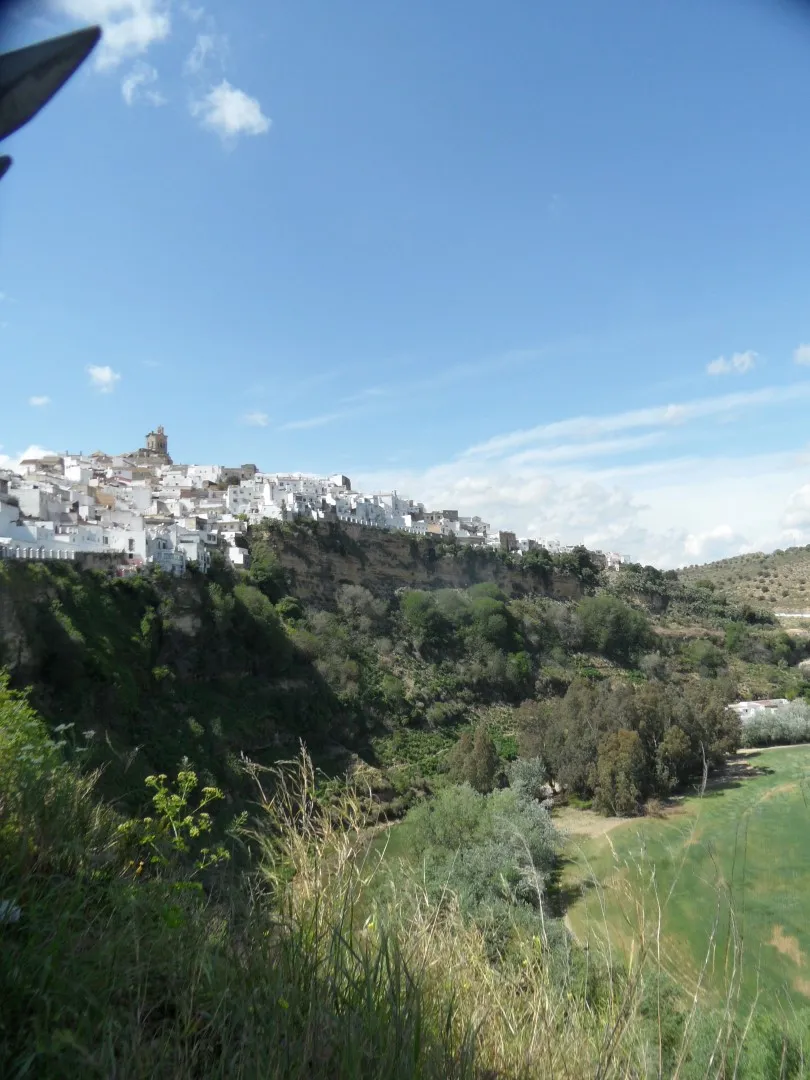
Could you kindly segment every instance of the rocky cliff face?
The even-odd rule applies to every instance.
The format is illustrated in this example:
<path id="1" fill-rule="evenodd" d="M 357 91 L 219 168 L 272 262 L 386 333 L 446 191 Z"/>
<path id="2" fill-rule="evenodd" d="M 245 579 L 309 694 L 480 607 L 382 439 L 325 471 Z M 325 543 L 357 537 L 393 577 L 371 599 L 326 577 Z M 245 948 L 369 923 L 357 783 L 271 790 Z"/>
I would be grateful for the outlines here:
<path id="1" fill-rule="evenodd" d="M 573 576 L 554 572 L 546 582 L 518 568 L 508 566 L 496 552 L 452 545 L 437 538 L 417 538 L 403 534 L 368 528 L 327 523 L 314 523 L 275 530 L 270 533 L 271 544 L 288 578 L 291 593 L 311 605 L 330 606 L 339 587 L 344 584 L 361 584 L 376 595 L 389 598 L 400 588 L 422 589 L 465 588 L 480 582 L 495 582 L 510 598 L 538 592 L 559 600 L 577 600 L 584 594 L 580 584 Z"/>

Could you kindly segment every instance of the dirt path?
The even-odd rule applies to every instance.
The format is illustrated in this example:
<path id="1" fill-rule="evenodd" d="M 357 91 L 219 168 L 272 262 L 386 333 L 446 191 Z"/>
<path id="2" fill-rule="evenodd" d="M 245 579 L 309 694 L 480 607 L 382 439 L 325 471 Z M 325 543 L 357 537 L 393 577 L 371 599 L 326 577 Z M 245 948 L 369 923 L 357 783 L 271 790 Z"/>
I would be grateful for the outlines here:
<path id="1" fill-rule="evenodd" d="M 570 836 L 581 836 L 592 838 L 604 835 L 616 827 L 629 821 L 640 820 L 636 818 L 612 817 L 605 817 L 589 810 L 582 810 L 569 807 L 563 807 L 554 811 L 552 817 L 553 823 L 562 832 Z"/>

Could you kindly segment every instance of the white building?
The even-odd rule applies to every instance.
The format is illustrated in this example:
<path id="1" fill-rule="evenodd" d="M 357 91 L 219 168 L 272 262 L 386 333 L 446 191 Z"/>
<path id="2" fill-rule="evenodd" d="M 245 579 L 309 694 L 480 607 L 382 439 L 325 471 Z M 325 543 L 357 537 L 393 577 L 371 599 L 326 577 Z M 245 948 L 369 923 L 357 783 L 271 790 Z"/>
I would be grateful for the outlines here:
<path id="1" fill-rule="evenodd" d="M 788 699 L 784 698 L 778 699 L 765 699 L 749 701 L 744 701 L 729 705 L 728 708 L 736 712 L 740 719 L 744 721 L 756 715 L 763 714 L 770 714 L 789 704 Z"/>

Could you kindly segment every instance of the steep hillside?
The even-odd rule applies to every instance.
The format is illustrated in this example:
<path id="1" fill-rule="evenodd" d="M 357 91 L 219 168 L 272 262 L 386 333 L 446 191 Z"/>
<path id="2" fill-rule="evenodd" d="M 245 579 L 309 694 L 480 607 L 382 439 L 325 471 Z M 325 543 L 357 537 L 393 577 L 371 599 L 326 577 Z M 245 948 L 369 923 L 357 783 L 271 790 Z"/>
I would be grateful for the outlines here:
<path id="1" fill-rule="evenodd" d="M 584 594 L 582 582 L 558 560 L 545 573 L 528 570 L 518 561 L 511 562 L 497 551 L 462 546 L 442 537 L 416 537 L 401 533 L 330 523 L 303 522 L 252 530 L 251 548 L 255 555 L 260 547 L 272 551 L 285 575 L 287 589 L 305 603 L 327 608 L 333 604 L 337 590 L 343 585 L 361 585 L 380 597 L 391 598 L 399 588 L 420 589 L 465 588 L 478 583 L 493 582 L 508 596 L 516 597 L 539 592 L 557 599 L 579 599 Z"/>
<path id="2" fill-rule="evenodd" d="M 810 547 L 794 547 L 767 554 L 751 553 L 702 565 L 691 566 L 679 571 L 679 578 L 686 583 L 707 582 L 740 602 L 754 604 L 774 612 L 810 612 Z"/>
<path id="3" fill-rule="evenodd" d="M 125 799 L 152 772 L 175 773 L 185 758 L 238 803 L 246 794 L 243 758 L 264 764 L 294 755 L 303 740 L 320 766 L 334 775 L 358 760 L 374 767 L 378 795 L 390 813 L 400 813 L 441 774 L 458 738 L 482 721 L 493 732 L 501 758 L 515 757 L 522 703 L 542 704 L 547 720 L 564 697 L 574 713 L 559 713 L 554 745 L 543 749 L 544 758 L 576 755 L 583 794 L 592 793 L 598 724 L 591 723 L 587 740 L 579 729 L 581 717 L 603 716 L 601 734 L 637 721 L 637 710 L 611 692 L 649 683 L 668 687 L 668 703 L 683 698 L 694 684 L 716 684 L 716 697 L 801 696 L 807 686 L 798 665 L 807 652 L 761 612 L 726 600 L 719 591 L 681 583 L 676 576 L 633 565 L 601 579 L 597 564 L 582 550 L 555 557 L 540 551 L 520 559 L 382 532 L 286 526 L 249 532 L 250 570 L 234 570 L 216 558 L 210 574 L 171 578 L 154 571 L 129 580 L 63 563 L 0 562 L 0 668 L 8 668 L 14 688 L 32 687 L 32 702 L 54 729 L 60 728 L 89 764 L 103 766 L 103 790 Z M 598 702 L 585 688 L 603 686 Z M 661 771 L 650 757 L 649 775 Z"/>
<path id="4" fill-rule="evenodd" d="M 88 742 L 86 761 L 104 766 L 104 784 L 109 791 L 140 790 L 145 774 L 175 771 L 183 758 L 190 758 L 206 778 L 237 797 L 242 787 L 241 756 L 264 764 L 294 753 L 303 738 L 321 766 L 341 771 L 353 755 L 393 763 L 386 741 L 400 744 L 405 732 L 426 738 L 433 752 L 452 743 L 453 726 L 468 722 L 477 706 L 530 695 L 540 667 L 539 652 L 531 652 L 506 604 L 509 595 L 581 598 L 596 580 L 597 570 L 584 551 L 564 562 L 541 561 L 522 569 L 493 552 L 457 553 L 451 546 L 374 530 L 287 526 L 250 532 L 251 571 L 234 571 L 217 558 L 212 573 L 178 579 L 151 572 L 133 579 L 117 579 L 112 571 L 87 570 L 70 563 L 0 561 L 0 669 L 7 667 L 15 687 L 31 686 L 34 704 L 54 727 L 68 725 L 68 741 Z M 432 624 L 422 598 L 467 587 L 484 589 L 483 595 L 456 602 L 469 608 L 472 631 L 465 646 L 452 640 L 454 622 L 437 609 Z M 417 611 L 411 631 L 400 607 L 413 587 Z"/>

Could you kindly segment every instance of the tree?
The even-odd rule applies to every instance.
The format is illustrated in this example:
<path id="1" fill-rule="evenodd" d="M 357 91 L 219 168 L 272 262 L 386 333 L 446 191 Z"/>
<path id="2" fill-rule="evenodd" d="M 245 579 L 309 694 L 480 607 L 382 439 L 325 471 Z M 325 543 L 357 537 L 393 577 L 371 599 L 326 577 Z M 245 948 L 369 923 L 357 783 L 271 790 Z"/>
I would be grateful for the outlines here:
<path id="1" fill-rule="evenodd" d="M 597 759 L 594 798 L 595 805 L 603 812 L 616 815 L 630 815 L 636 813 L 640 800 L 649 792 L 644 751 L 638 732 L 622 729 L 606 736 L 600 745 Z"/>
<path id="2" fill-rule="evenodd" d="M 540 582 L 547 588 L 552 579 L 554 564 L 553 558 L 547 549 L 542 547 L 527 551 L 522 557 L 521 566 L 524 571 Z"/>
<path id="3" fill-rule="evenodd" d="M 476 728 L 474 733 L 464 732 L 448 756 L 449 776 L 458 784 L 468 783 L 477 792 L 485 794 L 493 790 L 500 763 L 499 756 L 493 740 L 485 724 L 481 723 Z"/>
<path id="4" fill-rule="evenodd" d="M 286 575 L 275 552 L 266 537 L 261 535 L 255 538 L 250 537 L 250 552 L 251 562 L 248 576 L 251 582 L 258 588 L 274 603 L 289 593 L 286 581 Z"/>
<path id="5" fill-rule="evenodd" d="M 658 749 L 656 767 L 658 788 L 663 792 L 672 789 L 688 777 L 692 756 L 692 749 L 688 735 L 677 725 L 672 725 L 665 732 Z"/>
<path id="6" fill-rule="evenodd" d="M 431 594 L 420 590 L 412 590 L 403 594 L 400 603 L 400 608 L 403 620 L 417 650 L 436 648 L 442 643 L 451 629 L 450 625 L 438 609 L 434 598 Z"/>
<path id="7" fill-rule="evenodd" d="M 689 666 L 705 678 L 713 678 L 725 664 L 725 658 L 721 650 L 716 647 L 710 640 L 701 639 L 691 643 L 683 649 L 683 656 Z"/>
<path id="8" fill-rule="evenodd" d="M 569 552 L 563 552 L 556 556 L 556 563 L 560 570 L 569 574 L 580 582 L 585 592 L 591 591 L 598 585 L 600 577 L 600 568 L 589 551 L 583 545 L 577 545 Z"/>
<path id="9" fill-rule="evenodd" d="M 585 598 L 578 604 L 577 611 L 582 623 L 586 646 L 599 653 L 625 664 L 630 663 L 650 642 L 652 638 L 649 622 L 644 614 L 606 592 L 598 596 Z"/>

